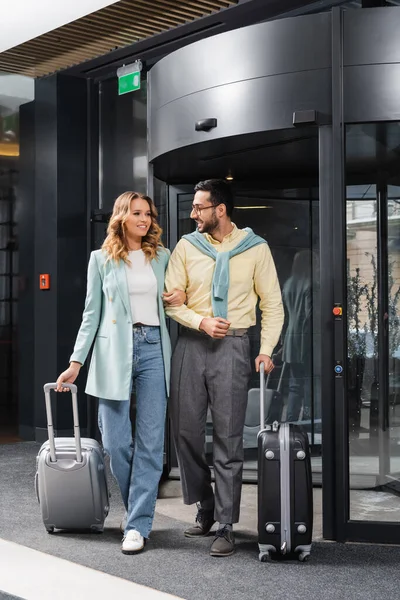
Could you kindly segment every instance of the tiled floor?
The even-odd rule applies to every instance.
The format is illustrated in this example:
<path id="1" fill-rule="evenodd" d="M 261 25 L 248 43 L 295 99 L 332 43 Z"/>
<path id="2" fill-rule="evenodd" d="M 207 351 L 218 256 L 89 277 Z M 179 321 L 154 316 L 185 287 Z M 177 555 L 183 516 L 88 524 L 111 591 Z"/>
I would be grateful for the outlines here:
<path id="1" fill-rule="evenodd" d="M 183 504 L 180 481 L 169 480 L 162 485 L 160 489 L 160 496 L 157 502 L 157 512 L 172 518 L 189 523 L 193 522 L 196 512 L 196 506 L 187 506 Z M 244 484 L 242 490 L 241 509 L 240 522 L 235 525 L 235 530 L 244 530 L 257 533 L 257 486 L 254 484 Z M 314 488 L 314 530 L 313 539 L 318 540 L 322 539 L 322 490 L 319 488 Z"/>

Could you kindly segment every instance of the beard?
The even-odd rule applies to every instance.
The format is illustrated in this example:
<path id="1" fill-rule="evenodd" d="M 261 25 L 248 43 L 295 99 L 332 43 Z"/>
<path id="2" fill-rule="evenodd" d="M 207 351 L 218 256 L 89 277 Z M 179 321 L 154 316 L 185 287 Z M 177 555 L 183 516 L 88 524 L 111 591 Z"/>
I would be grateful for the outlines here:
<path id="1" fill-rule="evenodd" d="M 218 219 L 217 218 L 215 214 L 214 213 L 210 219 L 210 220 L 206 221 L 205 223 L 203 220 L 200 224 L 201 229 L 201 233 L 206 233 L 210 235 L 211 235 L 218 229 L 219 225 Z"/>

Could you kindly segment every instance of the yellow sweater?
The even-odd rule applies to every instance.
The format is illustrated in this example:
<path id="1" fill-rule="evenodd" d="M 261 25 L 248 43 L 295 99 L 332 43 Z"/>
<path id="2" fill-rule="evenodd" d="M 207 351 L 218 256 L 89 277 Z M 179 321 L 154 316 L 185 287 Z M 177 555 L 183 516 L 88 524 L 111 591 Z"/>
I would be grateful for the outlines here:
<path id="1" fill-rule="evenodd" d="M 256 308 L 258 297 L 260 301 L 259 307 L 262 313 L 260 354 L 271 356 L 280 336 L 284 318 L 284 313 L 280 288 L 272 255 L 267 244 L 261 244 L 230 258 L 230 282 L 228 298 L 228 320 L 231 328 L 247 328 L 256 324 Z M 203 318 L 212 317 L 211 286 L 216 261 L 207 256 L 186 240 L 181 239 L 172 254 L 167 270 L 165 284 L 167 293 L 174 288 L 184 290 L 187 295 L 187 304 L 179 307 L 166 307 L 166 314 L 186 327 L 198 329 Z M 233 231 L 219 242 L 206 233 L 205 236 L 218 252 L 232 250 L 248 233 L 233 226 Z"/>

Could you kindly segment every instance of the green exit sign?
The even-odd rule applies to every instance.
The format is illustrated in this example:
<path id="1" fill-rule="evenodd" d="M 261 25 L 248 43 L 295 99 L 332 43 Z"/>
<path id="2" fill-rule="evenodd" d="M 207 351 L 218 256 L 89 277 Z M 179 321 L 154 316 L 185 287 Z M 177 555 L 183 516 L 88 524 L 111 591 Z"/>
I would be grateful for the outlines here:
<path id="1" fill-rule="evenodd" d="M 140 70 L 132 73 L 121 76 L 119 79 L 118 93 L 120 95 L 135 91 L 140 89 L 141 85 Z"/>

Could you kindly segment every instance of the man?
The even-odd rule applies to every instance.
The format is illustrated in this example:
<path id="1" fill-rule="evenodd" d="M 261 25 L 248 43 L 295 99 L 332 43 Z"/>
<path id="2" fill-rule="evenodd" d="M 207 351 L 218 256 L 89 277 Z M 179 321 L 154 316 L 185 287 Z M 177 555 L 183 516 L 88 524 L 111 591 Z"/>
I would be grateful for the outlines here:
<path id="1" fill-rule="evenodd" d="M 182 238 L 172 254 L 166 274 L 166 290 L 181 289 L 187 293 L 187 304 L 177 308 L 166 307 L 167 314 L 184 326 L 172 358 L 171 391 L 170 405 L 173 431 L 180 469 L 185 504 L 199 503 L 195 525 L 184 532 L 187 537 L 206 536 L 216 521 L 220 523 L 209 554 L 213 556 L 228 556 L 234 553 L 234 539 L 232 527 L 239 519 L 243 461 L 243 432 L 249 381 L 251 373 L 250 346 L 247 329 L 256 323 L 255 308 L 259 297 L 262 315 L 261 348 L 255 362 L 256 371 L 262 361 L 268 374 L 273 368 L 271 356 L 281 332 L 284 315 L 280 289 L 273 260 L 267 243 L 250 230 L 239 230 L 231 220 L 234 203 L 230 185 L 223 180 L 207 180 L 196 185 L 191 217 L 197 224 L 196 232 Z M 206 462 L 204 449 L 206 420 L 209 403 L 213 424 L 213 461 L 215 480 L 215 497 L 211 484 L 210 470 Z"/>

